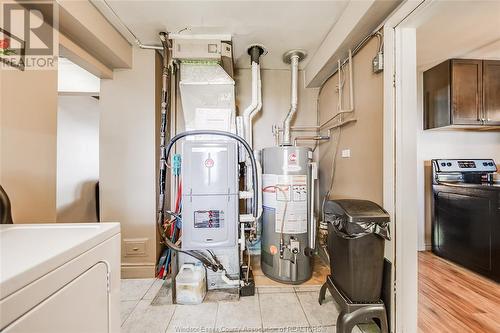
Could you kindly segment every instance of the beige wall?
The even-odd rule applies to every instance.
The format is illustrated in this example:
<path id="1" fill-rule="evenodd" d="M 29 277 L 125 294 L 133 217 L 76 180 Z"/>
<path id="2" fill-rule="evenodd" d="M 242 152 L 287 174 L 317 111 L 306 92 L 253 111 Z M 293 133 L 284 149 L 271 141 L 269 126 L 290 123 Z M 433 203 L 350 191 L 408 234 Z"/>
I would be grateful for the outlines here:
<path id="1" fill-rule="evenodd" d="M 131 277 L 153 277 L 156 261 L 156 223 L 155 219 L 156 201 L 155 123 L 155 51 L 134 49 L 133 60 L 133 68 L 129 70 L 115 70 L 113 80 L 102 80 L 100 98 L 100 181 L 101 221 L 117 221 L 121 223 L 122 231 L 122 276 L 126 278 Z M 132 247 L 145 248 L 144 254 L 126 255 L 128 245 Z"/>
<path id="2" fill-rule="evenodd" d="M 338 145 L 335 176 L 331 198 L 353 198 L 370 200 L 382 205 L 383 187 L 383 144 L 382 140 L 383 130 L 383 74 L 372 74 L 371 62 L 377 51 L 377 39 L 372 39 L 353 59 L 354 91 L 355 117 L 358 121 L 346 125 L 342 128 L 339 143 L 334 140 L 322 143 L 319 147 L 319 159 L 320 199 L 327 192 L 330 184 L 332 163 L 336 145 Z M 322 123 L 337 113 L 338 94 L 336 90 L 338 79 L 337 73 L 325 85 L 320 97 L 320 122 Z M 349 81 L 347 76 L 344 87 L 344 108 L 348 107 Z M 351 158 L 341 158 L 342 149 L 351 149 Z M 338 128 L 333 134 L 335 139 L 338 134 Z"/>
<path id="3" fill-rule="evenodd" d="M 254 124 L 253 137 L 255 149 L 261 149 L 267 147 L 274 146 L 274 138 L 272 134 L 272 127 L 275 123 L 281 126 L 290 106 L 290 70 L 261 70 L 263 108 L 261 112 L 255 116 L 253 124 Z M 299 73 L 299 106 L 298 111 L 293 121 L 292 125 L 316 125 L 316 100 L 318 89 L 308 89 L 304 88 L 304 74 L 301 70 Z M 251 102 L 251 71 L 248 69 L 238 69 L 235 76 L 236 86 L 236 102 L 239 116 L 243 111 Z M 262 61 L 266 61 L 264 57 Z"/>
<path id="4" fill-rule="evenodd" d="M 15 223 L 28 223 L 55 222 L 56 218 L 56 136 L 57 114 L 57 70 L 31 70 L 21 71 L 9 70 L 0 70 L 0 136 L 0 182 L 10 197 L 12 205 L 13 218 Z"/>
<path id="5" fill-rule="evenodd" d="M 58 101 L 57 130 L 57 222 L 69 223 L 78 222 L 97 222 L 96 210 L 95 187 L 99 177 L 99 101 L 91 96 L 59 96 Z"/>

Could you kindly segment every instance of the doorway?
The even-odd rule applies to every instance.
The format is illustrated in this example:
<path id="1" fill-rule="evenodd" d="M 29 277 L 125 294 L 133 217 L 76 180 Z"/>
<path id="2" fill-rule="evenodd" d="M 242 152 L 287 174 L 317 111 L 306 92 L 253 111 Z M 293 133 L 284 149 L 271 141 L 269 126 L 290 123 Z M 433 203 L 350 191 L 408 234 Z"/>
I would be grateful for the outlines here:
<path id="1" fill-rule="evenodd" d="M 443 130 L 423 130 L 423 72 L 449 58 L 500 59 L 500 12 L 499 3 L 482 1 L 450 2 L 429 0 L 405 3 L 391 16 L 384 28 L 386 38 L 385 107 L 385 165 L 395 168 L 386 168 L 384 197 L 392 207 L 395 218 L 396 248 L 396 323 L 398 332 L 434 332 L 461 327 L 460 331 L 494 332 L 499 330 L 492 319 L 492 309 L 498 309 L 498 297 L 495 302 L 480 296 L 496 295 L 499 285 L 456 265 L 435 256 L 430 252 L 431 192 L 430 160 L 434 158 L 483 158 L 487 156 L 500 161 L 500 136 L 499 132 Z M 451 287 L 444 290 L 437 287 Z"/>
<path id="2" fill-rule="evenodd" d="M 98 207 L 99 152 L 99 98 L 100 80 L 92 74 L 65 58 L 59 58 L 58 69 L 58 102 L 57 125 L 57 222 L 67 223 L 82 222 L 95 222 L 99 220 Z"/>

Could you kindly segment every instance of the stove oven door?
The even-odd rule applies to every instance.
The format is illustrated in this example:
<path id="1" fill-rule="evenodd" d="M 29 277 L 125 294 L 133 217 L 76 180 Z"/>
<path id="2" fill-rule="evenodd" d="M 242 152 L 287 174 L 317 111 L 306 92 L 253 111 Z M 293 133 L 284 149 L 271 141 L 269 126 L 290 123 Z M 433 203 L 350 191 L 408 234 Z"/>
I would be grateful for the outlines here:
<path id="1" fill-rule="evenodd" d="M 494 278 L 498 273 L 498 267 L 494 267 L 499 246 L 498 237 L 498 203 L 497 192 L 485 190 L 437 185 L 433 185 L 434 209 L 432 228 L 432 249 L 434 253 L 484 275 Z"/>

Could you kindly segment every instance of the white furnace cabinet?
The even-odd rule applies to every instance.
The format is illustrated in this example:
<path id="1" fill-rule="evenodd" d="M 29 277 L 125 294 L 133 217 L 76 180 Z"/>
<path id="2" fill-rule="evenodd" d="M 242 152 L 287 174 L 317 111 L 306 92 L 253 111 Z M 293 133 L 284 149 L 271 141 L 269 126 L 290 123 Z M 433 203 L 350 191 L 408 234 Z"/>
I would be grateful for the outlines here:
<path id="1" fill-rule="evenodd" d="M 71 333 L 82 332 L 119 332 L 120 328 L 119 300 L 120 294 L 120 228 L 118 223 L 90 224 L 43 224 L 21 225 L 0 225 L 0 331 L 7 333 L 30 332 Z"/>

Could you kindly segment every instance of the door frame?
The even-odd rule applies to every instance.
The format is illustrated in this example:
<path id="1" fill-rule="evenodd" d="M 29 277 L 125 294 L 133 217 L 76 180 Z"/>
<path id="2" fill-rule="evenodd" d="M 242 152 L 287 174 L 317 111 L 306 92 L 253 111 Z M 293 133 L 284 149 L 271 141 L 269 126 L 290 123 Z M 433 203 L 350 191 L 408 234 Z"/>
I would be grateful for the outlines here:
<path id="1" fill-rule="evenodd" d="M 392 230 L 393 236 L 392 249 L 394 268 L 394 290 L 392 302 L 395 310 L 392 326 L 394 332 L 417 333 L 418 289 L 418 211 L 419 207 L 417 173 L 417 131 L 420 123 L 418 119 L 418 89 L 416 42 L 416 29 L 419 21 L 414 19 L 435 0 L 406 1 L 389 17 L 384 25 L 384 182 L 384 206 L 392 218 Z"/>

